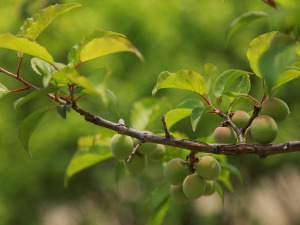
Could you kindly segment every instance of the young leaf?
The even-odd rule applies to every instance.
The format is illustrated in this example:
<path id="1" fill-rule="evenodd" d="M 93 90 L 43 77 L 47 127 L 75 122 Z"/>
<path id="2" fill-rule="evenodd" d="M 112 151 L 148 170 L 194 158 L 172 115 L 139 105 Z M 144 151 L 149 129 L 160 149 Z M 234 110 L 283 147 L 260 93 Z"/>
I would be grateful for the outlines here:
<path id="1" fill-rule="evenodd" d="M 249 72 L 238 70 L 231 69 L 231 70 L 224 71 L 220 76 L 218 76 L 214 83 L 214 89 L 213 87 L 214 94 L 218 102 L 218 105 L 220 105 L 222 101 L 222 96 L 226 93 L 227 93 L 229 88 L 233 82 L 241 76 L 244 75 L 249 74 Z M 234 91 L 233 93 L 240 94 L 240 93 L 245 94 L 245 92 L 249 91 L 250 87 L 249 87 L 247 82 L 243 81 L 243 78 L 242 80 L 242 85 L 238 86 L 237 87 Z"/>
<path id="2" fill-rule="evenodd" d="M 171 73 L 166 71 L 161 73 L 160 74 L 158 78 L 157 83 L 152 92 L 152 95 L 156 95 L 155 94 L 159 89 L 170 88 L 181 89 L 193 92 L 199 95 L 203 95 L 205 92 L 205 84 L 204 77 L 198 73 L 195 72 L 191 70 L 181 70 L 175 73 Z"/>
<path id="3" fill-rule="evenodd" d="M 60 105 L 56 106 L 57 111 L 60 116 L 64 119 L 66 119 L 67 110 L 67 106 L 65 103 L 64 105 Z"/>
<path id="4" fill-rule="evenodd" d="M 245 26 L 261 18 L 268 16 L 268 14 L 262 11 L 250 11 L 252 12 L 247 12 L 243 14 L 237 18 L 233 21 L 231 23 L 228 28 L 227 28 L 225 41 L 226 45 L 227 45 L 230 39 L 233 35 L 236 32 Z"/>
<path id="5" fill-rule="evenodd" d="M 55 83 L 59 86 L 64 86 L 68 84 L 72 84 L 76 78 L 80 76 L 79 75 L 77 71 L 73 67 L 67 66 L 62 69 L 56 72 L 52 75 L 52 78 L 57 82 Z"/>
<path id="6" fill-rule="evenodd" d="M 198 107 L 193 109 L 191 115 L 191 122 L 192 128 L 195 133 L 196 129 L 196 128 L 199 122 L 203 117 L 205 115 L 212 110 L 213 110 L 213 106 L 209 105 L 208 105 L 204 107 Z"/>
<path id="7" fill-rule="evenodd" d="M 18 33 L 18 35 L 26 37 L 30 39 L 35 40 L 44 30 L 55 18 L 61 14 L 66 12 L 74 8 L 81 6 L 81 4 L 73 3 L 71 4 L 58 4 L 52 5 L 48 7 L 38 11 L 30 18 L 26 19 L 24 23 L 20 29 Z"/>
<path id="8" fill-rule="evenodd" d="M 22 97 L 14 102 L 14 106 L 15 110 L 17 110 L 24 104 L 33 99 L 42 95 L 44 95 L 50 93 L 56 93 L 58 90 L 58 88 L 44 88 L 46 89 L 37 90 L 32 92 L 24 97 Z"/>
<path id="9" fill-rule="evenodd" d="M 293 43 L 294 44 L 282 45 L 273 45 L 264 52 L 259 60 L 259 69 L 262 75 L 265 80 L 267 86 L 267 90 L 269 94 L 271 94 L 271 90 L 275 84 L 280 74 L 284 72 L 284 71 L 287 67 L 292 61 L 295 55 L 296 47 L 297 46 Z"/>
<path id="10" fill-rule="evenodd" d="M 6 94 L 11 92 L 4 86 L 4 85 L 0 83 L 0 98 L 4 96 Z"/>
<path id="11" fill-rule="evenodd" d="M 0 47 L 18 51 L 27 54 L 37 57 L 46 61 L 46 62 L 53 63 L 53 59 L 52 57 L 44 47 L 40 45 L 35 42 L 30 40 L 27 38 L 15 36 L 9 33 L 10 32 L 6 32 L 1 34 L 0 35 Z"/>
<path id="12" fill-rule="evenodd" d="M 273 88 L 272 87 L 272 92 L 273 92 L 279 87 L 286 83 L 299 77 L 300 77 L 300 71 L 298 70 L 292 69 L 290 69 L 285 71 L 281 74 L 280 74 Z"/>
<path id="13" fill-rule="evenodd" d="M 170 205 L 171 198 L 170 196 L 164 199 L 164 200 L 157 208 L 148 220 L 146 224 L 149 225 L 161 225 L 166 214 L 168 210 Z"/>
<path id="14" fill-rule="evenodd" d="M 262 75 L 259 68 L 259 60 L 262 55 L 268 48 L 274 36 L 277 32 L 275 31 L 267 33 L 266 33 L 259 36 L 251 41 L 249 47 L 247 51 L 247 56 L 249 63 L 250 66 L 255 75 L 256 75 L 261 78 L 262 78 Z"/>
<path id="15" fill-rule="evenodd" d="M 100 38 L 96 38 L 84 45 L 80 53 L 80 60 L 81 62 L 85 62 L 94 59 L 107 55 L 114 53 L 123 52 L 129 52 L 133 53 L 143 62 L 143 58 L 141 54 L 133 45 L 128 39 L 122 36 L 118 35 L 110 35 L 112 36 L 107 36 Z"/>
<path id="16" fill-rule="evenodd" d="M 43 76 L 43 85 L 44 87 L 48 87 L 48 86 L 54 72 L 55 74 L 56 70 L 52 65 L 45 61 L 35 57 L 31 59 L 31 66 L 34 71 L 39 75 Z M 60 63 L 53 62 L 54 66 L 58 68 L 59 69 L 61 69 L 67 65 Z"/>
<path id="17" fill-rule="evenodd" d="M 49 108 L 48 107 L 46 108 L 42 108 L 34 112 L 24 119 L 21 123 L 20 128 L 19 126 L 18 136 L 20 141 L 27 152 L 31 157 L 31 155 L 28 145 L 29 145 L 29 140 L 32 134 L 36 128 L 41 119 L 48 110 L 49 112 Z"/>
<path id="18" fill-rule="evenodd" d="M 112 152 L 111 152 L 109 144 L 104 145 L 102 144 L 96 144 L 98 145 L 93 145 L 89 147 L 84 147 L 79 149 L 75 154 L 71 160 L 66 171 L 65 182 L 65 186 L 67 186 L 68 182 L 68 181 L 72 176 L 81 171 L 100 162 L 110 158 L 112 157 Z"/>

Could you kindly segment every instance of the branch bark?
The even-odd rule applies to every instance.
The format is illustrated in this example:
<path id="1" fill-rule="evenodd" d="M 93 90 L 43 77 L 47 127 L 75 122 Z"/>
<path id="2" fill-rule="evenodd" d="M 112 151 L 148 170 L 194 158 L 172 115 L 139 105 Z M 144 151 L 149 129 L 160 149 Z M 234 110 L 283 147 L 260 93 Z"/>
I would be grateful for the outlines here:
<path id="1" fill-rule="evenodd" d="M 121 134 L 133 137 L 143 141 L 171 146 L 189 150 L 195 152 L 211 153 L 215 154 L 230 155 L 253 154 L 264 158 L 271 155 L 294 152 L 300 151 L 300 140 L 287 142 L 283 143 L 264 145 L 255 145 L 243 143 L 235 144 L 212 144 L 200 142 L 192 140 L 182 139 L 176 138 L 172 136 L 168 138 L 167 137 L 154 134 L 149 134 L 145 136 L 143 131 L 139 131 L 125 125 L 113 122 L 92 114 L 78 107 L 75 103 L 72 105 L 72 109 L 81 115 L 84 116 L 85 120 L 89 122 L 98 126 L 113 130 Z"/>

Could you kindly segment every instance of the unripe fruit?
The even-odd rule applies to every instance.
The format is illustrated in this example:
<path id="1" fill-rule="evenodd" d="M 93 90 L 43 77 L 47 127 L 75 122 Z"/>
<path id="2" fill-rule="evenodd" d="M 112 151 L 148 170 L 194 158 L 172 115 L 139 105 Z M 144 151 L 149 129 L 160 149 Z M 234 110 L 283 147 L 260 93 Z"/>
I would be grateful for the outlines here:
<path id="1" fill-rule="evenodd" d="M 183 164 L 186 162 L 179 158 L 175 158 L 175 159 L 170 160 L 165 167 L 164 172 L 165 177 L 169 183 L 173 184 L 174 185 L 180 185 L 188 174 L 188 167 L 185 165 Z"/>
<path id="2" fill-rule="evenodd" d="M 184 179 L 183 186 L 183 191 L 186 197 L 190 199 L 196 199 L 200 197 L 204 194 L 205 190 L 205 182 L 199 175 L 195 173 L 196 174 L 189 175 Z"/>
<path id="3" fill-rule="evenodd" d="M 146 142 L 148 143 L 144 143 L 139 147 L 138 152 L 144 155 L 148 155 L 154 152 L 157 147 L 157 144 L 153 143 Z"/>
<path id="4" fill-rule="evenodd" d="M 266 144 L 270 143 L 275 140 L 276 137 L 278 132 L 278 128 L 276 123 L 274 119 L 271 117 L 267 115 L 260 115 L 254 119 L 251 125 L 251 132 L 253 139 L 257 142 L 261 144 Z"/>
<path id="5" fill-rule="evenodd" d="M 210 156 L 202 156 L 199 161 L 194 164 L 196 171 L 199 175 L 200 176 L 206 180 L 214 180 L 218 178 L 221 172 L 221 168 L 219 162 L 214 158 Z"/>
<path id="6" fill-rule="evenodd" d="M 131 137 L 119 134 L 116 134 L 112 137 L 111 142 L 111 150 L 114 156 L 119 160 L 123 160 L 127 158 L 131 153 L 133 149 L 133 142 Z"/>
<path id="7" fill-rule="evenodd" d="M 205 191 L 203 195 L 208 196 L 213 194 L 216 190 L 216 185 L 215 181 L 210 181 L 206 180 L 205 182 L 206 184 Z"/>
<path id="8" fill-rule="evenodd" d="M 240 110 L 236 110 L 238 111 L 235 111 L 233 116 L 231 118 L 232 122 L 239 128 L 241 128 L 245 126 L 248 122 L 250 118 L 250 116 L 247 112 Z"/>
<path id="9" fill-rule="evenodd" d="M 251 129 L 249 126 L 246 130 L 244 135 L 246 143 L 253 144 L 257 144 L 257 143 L 253 138 L 252 134 L 251 133 Z"/>
<path id="10" fill-rule="evenodd" d="M 271 116 L 275 121 L 281 121 L 285 119 L 286 119 L 290 112 L 289 109 L 288 105 L 282 100 L 277 98 L 274 98 L 270 99 L 266 99 L 262 104 L 262 108 L 261 113 L 265 115 Z"/>
<path id="11" fill-rule="evenodd" d="M 214 132 L 213 136 L 215 144 L 216 143 L 222 143 L 226 144 L 235 143 L 237 142 L 237 137 L 235 133 L 231 127 L 217 127 Z"/>
<path id="12" fill-rule="evenodd" d="M 170 193 L 172 198 L 176 203 L 181 204 L 188 202 L 189 200 L 185 195 L 183 191 L 183 189 L 182 185 L 171 185 L 170 188 Z"/>
<path id="13" fill-rule="evenodd" d="M 164 145 L 158 144 L 154 152 L 148 155 L 148 159 L 149 158 L 156 161 L 162 160 L 164 156 L 166 150 Z"/>
<path id="14" fill-rule="evenodd" d="M 137 173 L 141 172 L 146 166 L 147 164 L 147 158 L 143 155 L 140 154 L 136 152 L 132 157 L 128 163 L 126 159 L 124 162 L 124 165 L 127 170 L 133 173 Z"/>

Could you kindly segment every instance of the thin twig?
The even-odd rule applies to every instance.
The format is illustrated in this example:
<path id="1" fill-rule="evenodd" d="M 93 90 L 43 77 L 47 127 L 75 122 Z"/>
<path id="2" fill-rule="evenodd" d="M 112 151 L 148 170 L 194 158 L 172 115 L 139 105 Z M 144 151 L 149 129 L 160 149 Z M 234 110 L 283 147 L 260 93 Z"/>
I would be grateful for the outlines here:
<path id="1" fill-rule="evenodd" d="M 133 150 L 127 159 L 127 162 L 131 162 L 130 161 L 133 156 L 141 146 L 144 142 L 140 140 L 137 144 L 133 149 Z"/>
<path id="2" fill-rule="evenodd" d="M 165 135 L 166 138 L 170 138 L 171 136 L 168 130 L 165 120 L 165 115 L 164 117 L 163 115 L 161 120 L 163 124 Z"/>

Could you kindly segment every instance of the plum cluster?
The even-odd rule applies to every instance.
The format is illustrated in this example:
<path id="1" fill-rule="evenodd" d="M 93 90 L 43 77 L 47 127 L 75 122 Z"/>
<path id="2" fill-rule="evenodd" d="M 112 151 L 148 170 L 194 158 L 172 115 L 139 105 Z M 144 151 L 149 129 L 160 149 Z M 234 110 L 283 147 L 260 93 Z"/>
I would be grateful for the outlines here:
<path id="1" fill-rule="evenodd" d="M 213 194 L 216 190 L 216 185 L 215 181 L 219 176 L 221 172 L 221 168 L 219 162 L 214 158 L 210 156 L 204 156 L 196 159 L 198 159 L 194 164 L 193 172 L 195 173 L 190 174 L 190 169 L 187 162 L 179 158 L 175 158 L 169 161 L 166 165 L 164 172 L 165 177 L 170 184 L 170 193 L 172 198 L 176 203 L 181 204 L 188 202 L 188 201 L 196 199 L 202 196 L 207 196 Z"/>
<path id="2" fill-rule="evenodd" d="M 133 151 L 134 143 L 133 139 L 131 137 L 119 134 L 116 134 L 112 137 L 110 146 L 113 156 L 119 160 L 123 160 L 125 168 L 132 173 L 138 173 L 142 171 L 146 166 L 149 158 L 154 161 L 158 161 L 163 159 L 165 153 L 165 149 L 164 145 L 152 143 L 143 143 L 140 147 L 135 154 L 133 154 L 130 160 L 127 160 Z"/>
<path id="3" fill-rule="evenodd" d="M 289 114 L 289 108 L 287 104 L 283 100 L 276 98 L 270 98 L 263 101 L 261 110 L 260 115 L 255 118 L 252 122 L 250 126 L 246 130 L 244 136 L 246 142 L 250 144 L 268 144 L 272 142 L 276 139 L 278 133 L 278 129 L 277 122 L 281 121 L 287 118 Z M 214 134 L 214 143 L 237 143 L 237 135 L 230 126 L 223 126 L 215 129 Z M 231 119 L 234 124 L 239 128 L 244 127 L 249 122 L 250 116 L 246 111 L 236 110 Z"/>

